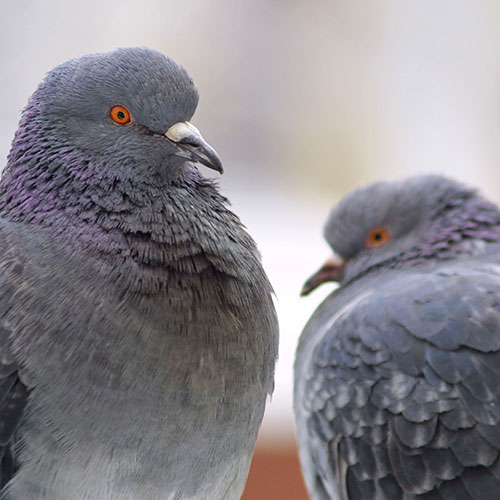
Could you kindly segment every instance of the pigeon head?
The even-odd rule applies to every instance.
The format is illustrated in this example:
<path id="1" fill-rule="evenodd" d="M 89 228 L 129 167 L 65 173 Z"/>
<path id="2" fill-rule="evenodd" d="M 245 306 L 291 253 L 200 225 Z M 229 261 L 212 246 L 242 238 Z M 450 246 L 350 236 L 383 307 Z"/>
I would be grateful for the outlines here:
<path id="1" fill-rule="evenodd" d="M 166 56 L 148 48 L 124 48 L 107 53 L 93 54 L 65 62 L 50 72 L 33 95 L 24 113 L 9 160 L 11 166 L 20 155 L 24 163 L 31 157 L 36 157 L 34 163 L 42 170 L 58 156 L 70 170 L 72 166 L 81 172 L 89 163 L 99 164 L 99 171 L 91 174 L 102 175 L 106 172 L 118 178 L 146 179 L 155 176 L 168 180 L 175 179 L 182 171 L 186 162 L 199 162 L 222 173 L 221 162 L 214 150 L 205 142 L 197 129 L 189 123 L 198 103 L 198 94 L 193 82 L 185 70 Z M 37 149 L 30 149 L 24 139 L 37 143 Z"/>
<path id="2" fill-rule="evenodd" d="M 462 253 L 472 253 L 489 241 L 500 241 L 500 215 L 497 208 L 477 194 L 474 190 L 442 176 L 426 175 L 395 182 L 379 182 L 354 190 L 343 198 L 330 214 L 324 230 L 325 238 L 335 253 L 305 284 L 301 295 L 305 295 L 324 282 L 337 281 L 344 285 L 375 269 L 399 267 L 403 265 L 412 265 L 433 259 L 448 259 Z"/>

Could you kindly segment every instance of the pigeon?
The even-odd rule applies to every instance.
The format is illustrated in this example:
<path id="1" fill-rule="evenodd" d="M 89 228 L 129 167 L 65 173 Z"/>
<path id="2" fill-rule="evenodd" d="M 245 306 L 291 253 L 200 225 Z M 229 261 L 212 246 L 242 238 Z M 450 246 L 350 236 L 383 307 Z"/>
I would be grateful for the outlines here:
<path id="1" fill-rule="evenodd" d="M 0 499 L 5 500 L 233 500 L 241 497 L 268 393 L 272 392 L 278 333 L 272 293 L 255 244 L 220 193 L 215 182 L 202 176 L 196 163 L 222 173 L 222 162 L 190 120 L 198 104 L 198 92 L 185 70 L 163 54 L 147 48 L 124 48 L 69 60 L 49 72 L 30 99 L 22 115 L 0 183 Z"/>
<path id="2" fill-rule="evenodd" d="M 294 408 L 296 417 L 299 453 L 305 482 L 312 500 L 339 499 L 497 500 L 500 496 L 500 217 L 498 208 L 471 188 L 439 175 L 425 175 L 392 182 L 378 182 L 355 190 L 343 198 L 330 215 L 323 232 L 334 254 L 304 285 L 303 295 L 328 280 L 340 283 L 311 316 L 300 337 L 295 364 Z"/>

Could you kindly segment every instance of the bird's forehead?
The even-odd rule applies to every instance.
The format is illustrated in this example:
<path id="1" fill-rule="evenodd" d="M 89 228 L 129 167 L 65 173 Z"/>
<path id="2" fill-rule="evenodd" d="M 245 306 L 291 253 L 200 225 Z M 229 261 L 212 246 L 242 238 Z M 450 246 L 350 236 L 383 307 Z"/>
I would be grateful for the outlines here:
<path id="1" fill-rule="evenodd" d="M 334 208 L 329 217 L 325 229 L 325 233 L 335 234 L 339 235 L 345 233 L 350 233 L 357 228 L 363 229 L 367 226 L 382 222 L 387 215 L 394 202 L 394 194 L 387 190 L 384 185 L 379 184 L 355 190 L 342 198 L 338 205 Z"/>

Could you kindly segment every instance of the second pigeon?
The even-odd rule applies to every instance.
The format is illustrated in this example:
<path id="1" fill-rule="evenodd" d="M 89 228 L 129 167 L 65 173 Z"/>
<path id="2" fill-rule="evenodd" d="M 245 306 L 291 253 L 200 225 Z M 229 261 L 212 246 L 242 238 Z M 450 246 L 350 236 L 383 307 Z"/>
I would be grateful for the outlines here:
<path id="1" fill-rule="evenodd" d="M 295 369 L 295 406 L 301 462 L 311 500 L 379 500 L 412 499 L 497 500 L 500 496 L 500 218 L 499 209 L 470 188 L 440 176 L 421 176 L 404 181 L 376 183 L 354 191 L 343 199 L 329 217 L 324 233 L 335 254 L 305 285 L 304 294 L 325 281 L 337 281 L 341 285 L 318 308 L 303 331 L 298 348 Z"/>

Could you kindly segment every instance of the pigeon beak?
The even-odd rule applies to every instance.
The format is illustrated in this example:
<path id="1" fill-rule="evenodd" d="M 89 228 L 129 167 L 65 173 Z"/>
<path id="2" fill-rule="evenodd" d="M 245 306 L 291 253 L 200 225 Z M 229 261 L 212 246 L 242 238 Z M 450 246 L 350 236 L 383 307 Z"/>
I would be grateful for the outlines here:
<path id="1" fill-rule="evenodd" d="M 332 281 L 340 281 L 342 272 L 346 262 L 340 255 L 334 253 L 332 256 L 327 259 L 320 269 L 309 278 L 304 284 L 300 295 L 303 296 L 307 295 L 321 284 Z"/>
<path id="2" fill-rule="evenodd" d="M 222 163 L 219 157 L 215 151 L 203 138 L 198 129 L 189 122 L 178 122 L 171 126 L 164 135 L 173 143 L 176 145 L 179 151 L 177 155 L 202 164 L 222 174 L 223 170 Z"/>

